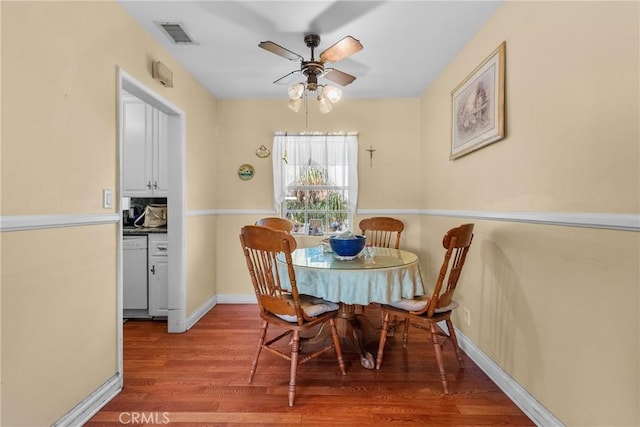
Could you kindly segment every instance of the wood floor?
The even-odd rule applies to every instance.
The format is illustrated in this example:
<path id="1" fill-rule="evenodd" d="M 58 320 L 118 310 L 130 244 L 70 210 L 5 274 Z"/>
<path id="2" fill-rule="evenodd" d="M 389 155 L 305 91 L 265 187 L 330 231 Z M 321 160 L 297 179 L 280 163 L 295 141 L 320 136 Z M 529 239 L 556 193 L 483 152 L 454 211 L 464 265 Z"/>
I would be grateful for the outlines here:
<path id="1" fill-rule="evenodd" d="M 363 369 L 348 340 L 342 345 L 348 374 L 341 377 L 333 351 L 298 368 L 296 402 L 294 408 L 287 405 L 289 366 L 287 361 L 263 350 L 253 383 L 247 381 L 258 337 L 259 320 L 256 305 L 216 305 L 190 330 L 183 334 L 167 334 L 165 321 L 129 321 L 124 324 L 124 389 L 85 425 L 90 426 L 157 424 L 203 426 L 267 426 L 392 425 L 529 426 L 534 425 L 465 354 L 465 370 L 460 369 L 449 341 L 444 346 L 444 357 L 451 395 L 443 394 L 430 339 L 426 332 L 411 328 L 408 350 L 404 352 L 400 336 L 388 338 L 383 367 L 379 371 Z M 375 354 L 377 343 L 376 328 L 380 327 L 380 315 L 375 306 L 366 308 L 367 349 Z M 275 336 L 275 331 L 270 331 L 268 336 Z"/>

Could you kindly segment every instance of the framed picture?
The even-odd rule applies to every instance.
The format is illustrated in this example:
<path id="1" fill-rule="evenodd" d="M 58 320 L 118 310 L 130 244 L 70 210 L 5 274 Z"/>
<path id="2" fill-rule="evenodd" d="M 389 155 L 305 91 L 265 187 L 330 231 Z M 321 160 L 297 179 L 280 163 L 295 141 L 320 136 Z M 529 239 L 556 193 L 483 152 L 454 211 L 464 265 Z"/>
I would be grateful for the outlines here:
<path id="1" fill-rule="evenodd" d="M 322 222 L 322 220 L 318 219 L 310 219 L 309 222 L 309 235 L 323 235 Z"/>
<path id="2" fill-rule="evenodd" d="M 501 140 L 505 137 L 505 66 L 506 42 L 502 42 L 498 48 L 494 51 L 452 91 L 451 144 L 450 159 L 453 160 L 494 142 Z"/>

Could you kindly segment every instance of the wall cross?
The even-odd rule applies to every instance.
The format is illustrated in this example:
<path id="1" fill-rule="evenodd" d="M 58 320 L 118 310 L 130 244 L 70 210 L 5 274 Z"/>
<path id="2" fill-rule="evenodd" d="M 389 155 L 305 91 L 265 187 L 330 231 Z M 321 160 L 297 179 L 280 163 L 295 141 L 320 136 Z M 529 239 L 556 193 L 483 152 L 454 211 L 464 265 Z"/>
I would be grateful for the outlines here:
<path id="1" fill-rule="evenodd" d="M 370 155 L 370 167 L 372 167 L 372 162 L 373 154 L 376 150 L 371 147 L 373 146 L 370 146 L 368 150 L 367 148 L 366 151 L 368 151 Z"/>

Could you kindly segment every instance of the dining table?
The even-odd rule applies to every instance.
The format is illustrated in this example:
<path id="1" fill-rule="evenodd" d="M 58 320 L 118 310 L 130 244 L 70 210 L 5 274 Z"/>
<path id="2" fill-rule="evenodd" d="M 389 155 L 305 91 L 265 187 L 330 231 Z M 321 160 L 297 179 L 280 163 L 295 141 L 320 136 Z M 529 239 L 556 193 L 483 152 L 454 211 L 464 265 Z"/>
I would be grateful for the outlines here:
<path id="1" fill-rule="evenodd" d="M 298 292 L 338 303 L 338 320 L 343 326 L 338 328 L 342 338 L 349 338 L 360 356 L 361 364 L 365 369 L 374 369 L 375 363 L 374 356 L 365 349 L 362 326 L 356 307 L 377 303 L 385 304 L 406 298 L 410 299 L 424 294 L 424 289 L 418 256 L 412 252 L 405 250 L 376 247 L 372 248 L 373 257 L 365 257 L 362 253 L 357 256 L 344 258 L 339 256 L 322 246 L 297 248 L 291 254 Z M 280 254 L 277 259 L 279 270 L 284 288 L 289 281 L 284 254 Z"/>

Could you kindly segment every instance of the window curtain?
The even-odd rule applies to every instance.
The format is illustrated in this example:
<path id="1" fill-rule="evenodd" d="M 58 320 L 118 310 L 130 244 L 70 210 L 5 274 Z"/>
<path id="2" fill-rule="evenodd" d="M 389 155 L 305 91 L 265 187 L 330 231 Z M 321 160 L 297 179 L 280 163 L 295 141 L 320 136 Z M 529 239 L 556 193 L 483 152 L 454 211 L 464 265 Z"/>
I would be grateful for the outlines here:
<path id="1" fill-rule="evenodd" d="M 302 165 L 316 164 L 326 168 L 328 181 L 335 185 L 345 187 L 350 213 L 355 213 L 357 204 L 358 190 L 357 168 L 358 144 L 357 134 L 284 134 L 274 134 L 272 152 L 274 187 L 274 200 L 275 206 L 278 211 L 285 199 L 288 185 L 297 182 Z"/>

